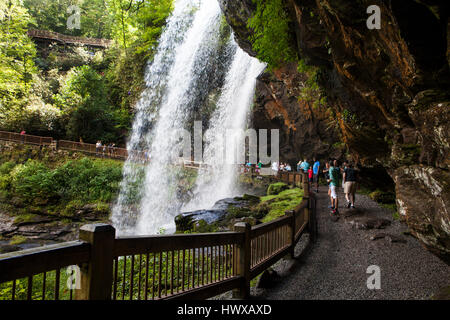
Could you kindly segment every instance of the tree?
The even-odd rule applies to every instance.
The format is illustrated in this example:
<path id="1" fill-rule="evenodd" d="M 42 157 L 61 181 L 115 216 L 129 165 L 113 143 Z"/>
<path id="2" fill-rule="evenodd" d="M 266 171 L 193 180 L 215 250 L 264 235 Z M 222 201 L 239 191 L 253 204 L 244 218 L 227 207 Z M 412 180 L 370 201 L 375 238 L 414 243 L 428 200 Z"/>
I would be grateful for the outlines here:
<path id="1" fill-rule="evenodd" d="M 54 95 L 55 104 L 63 110 L 65 120 L 66 136 L 70 139 L 78 141 L 80 137 L 86 142 L 94 142 L 99 139 L 110 141 L 116 139 L 114 125 L 115 121 L 111 106 L 107 99 L 107 93 L 105 85 L 101 75 L 88 66 L 75 67 L 70 71 L 66 82 L 60 93 Z"/>
<path id="2" fill-rule="evenodd" d="M 34 44 L 27 35 L 27 27 L 31 20 L 30 16 L 19 0 L 8 0 L 0 5 L 0 120 L 14 107 L 19 108 L 23 107 L 26 102 L 28 92 L 30 88 L 33 74 L 37 72 L 33 60 L 36 55 L 36 50 Z"/>

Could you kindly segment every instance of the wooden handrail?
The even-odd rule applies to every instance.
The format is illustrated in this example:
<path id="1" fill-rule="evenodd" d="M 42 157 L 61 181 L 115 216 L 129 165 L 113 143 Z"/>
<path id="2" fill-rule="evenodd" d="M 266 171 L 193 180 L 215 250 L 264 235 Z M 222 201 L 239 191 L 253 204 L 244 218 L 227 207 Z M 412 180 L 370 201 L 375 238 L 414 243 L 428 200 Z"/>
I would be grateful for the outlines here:
<path id="1" fill-rule="evenodd" d="M 70 36 L 55 32 L 43 30 L 38 30 L 34 29 L 27 32 L 29 37 L 36 38 L 52 40 L 61 42 L 65 43 L 76 44 L 82 44 L 97 47 L 102 47 L 106 48 L 110 46 L 114 41 L 107 39 L 91 38 L 87 38 L 74 36 Z"/>
<path id="2" fill-rule="evenodd" d="M 191 234 L 159 235 L 160 236 L 117 238 L 115 242 L 114 256 L 120 256 L 133 255 L 145 253 L 169 251 L 207 247 L 241 243 L 243 241 L 243 237 L 242 233 L 236 232 L 219 232 L 217 233 Z"/>
<path id="3" fill-rule="evenodd" d="M 293 255 L 295 246 L 304 231 L 308 229 L 311 234 L 311 239 L 315 239 L 315 196 L 309 193 L 309 186 L 304 175 L 300 174 L 302 178 L 305 197 L 302 202 L 295 208 L 276 220 L 252 227 L 245 223 L 236 224 L 234 231 L 203 234 L 183 234 L 131 237 L 115 238 L 115 231 L 113 227 L 103 224 L 83 226 L 80 231 L 80 241 L 70 242 L 0 255 L 0 284 L 13 280 L 12 284 L 15 289 L 16 279 L 28 277 L 28 297 L 30 300 L 33 275 L 46 272 L 75 264 L 80 266 L 81 289 L 75 290 L 77 299 L 172 299 L 207 298 L 232 289 L 237 297 L 248 298 L 249 292 L 250 280 L 287 254 Z M 294 179 L 287 179 L 293 184 L 297 183 L 294 175 Z M 277 178 L 282 179 L 285 174 L 281 173 Z M 56 287 L 59 288 L 59 273 Z"/>
<path id="4" fill-rule="evenodd" d="M 252 239 L 263 234 L 265 234 L 278 228 L 284 225 L 288 225 L 290 221 L 289 217 L 285 216 L 283 216 L 269 222 L 254 226 L 251 231 L 251 237 Z"/>
<path id="5" fill-rule="evenodd" d="M 77 241 L 63 243 L 30 249 L 0 255 L 0 283 L 9 281 L 48 271 L 53 270 L 71 265 L 80 264 L 89 261 L 90 255 L 89 244 Z"/>

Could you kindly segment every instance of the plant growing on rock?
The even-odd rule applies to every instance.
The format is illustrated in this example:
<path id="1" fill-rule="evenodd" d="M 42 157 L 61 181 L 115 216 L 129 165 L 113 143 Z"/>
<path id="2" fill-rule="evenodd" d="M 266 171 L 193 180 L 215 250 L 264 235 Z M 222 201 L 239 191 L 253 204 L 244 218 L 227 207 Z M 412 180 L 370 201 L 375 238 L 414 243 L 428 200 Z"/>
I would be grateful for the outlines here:
<path id="1" fill-rule="evenodd" d="M 250 38 L 254 49 L 257 53 L 257 57 L 261 60 L 267 62 L 270 68 L 274 68 L 279 67 L 283 62 L 295 61 L 297 56 L 293 46 L 294 41 L 289 28 L 290 20 L 284 5 L 284 1 L 280 0 L 253 0 L 257 7 L 253 17 L 248 20 L 248 27 L 255 32 Z"/>

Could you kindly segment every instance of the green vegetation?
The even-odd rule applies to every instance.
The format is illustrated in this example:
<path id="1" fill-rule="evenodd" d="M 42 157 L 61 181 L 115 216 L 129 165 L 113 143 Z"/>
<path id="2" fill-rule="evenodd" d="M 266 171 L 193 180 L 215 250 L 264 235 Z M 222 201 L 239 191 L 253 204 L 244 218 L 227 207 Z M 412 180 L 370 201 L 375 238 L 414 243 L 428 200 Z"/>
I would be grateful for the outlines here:
<path id="1" fill-rule="evenodd" d="M 289 27 L 290 20 L 285 8 L 284 1 L 280 0 L 252 0 L 256 5 L 256 10 L 254 16 L 248 20 L 248 27 L 253 30 L 253 34 L 249 40 L 251 41 L 259 59 L 268 63 L 270 68 L 274 68 L 279 67 L 282 63 L 297 60 L 297 56 L 294 47 L 295 43 Z"/>
<path id="2" fill-rule="evenodd" d="M 0 3 L 0 130 L 17 131 L 26 130 L 28 134 L 47 135 L 60 139 L 81 140 L 85 142 L 94 142 L 99 139 L 105 142 L 123 143 L 131 124 L 134 104 L 144 88 L 143 75 L 147 61 L 153 57 L 158 38 L 172 9 L 172 0 L 149 0 L 143 1 L 129 0 L 8 0 Z M 104 38 L 113 40 L 113 45 L 107 49 L 96 49 L 85 46 L 61 46 L 57 44 L 35 44 L 27 35 L 28 29 L 38 29 L 52 31 L 75 36 Z M 76 12 L 68 10 L 73 4 L 81 9 L 80 29 L 68 29 L 67 21 Z"/>
<path id="3" fill-rule="evenodd" d="M 60 281 L 59 300 L 69 300 L 70 295 L 70 291 L 67 287 L 66 283 L 70 275 L 66 267 L 60 270 Z M 54 287 L 55 287 L 56 271 L 51 271 L 46 273 L 45 281 L 46 287 L 45 300 L 55 300 Z M 33 276 L 32 289 L 32 300 L 43 300 L 42 289 L 44 277 L 42 273 Z M 26 300 L 27 296 L 28 278 L 16 279 L 16 289 L 15 300 Z M 12 281 L 0 283 L 0 300 L 11 300 L 12 296 Z"/>
<path id="4" fill-rule="evenodd" d="M 270 185 L 269 186 L 267 190 L 267 195 L 276 195 L 285 190 L 289 188 L 290 187 L 286 184 L 282 182 L 278 182 Z"/>
<path id="5" fill-rule="evenodd" d="M 16 236 L 13 236 L 9 242 L 12 245 L 18 245 L 26 242 L 27 240 L 27 238 L 23 236 L 18 235 L 14 235 Z"/>
<path id="6" fill-rule="evenodd" d="M 109 213 L 109 204 L 116 196 L 122 176 L 122 164 L 118 161 L 98 159 L 83 158 L 65 162 L 52 168 L 41 161 L 31 159 L 23 163 L 5 162 L 0 167 L 0 195 L 2 202 L 8 203 L 18 208 L 26 207 L 26 210 L 17 209 L 20 216 L 16 222 L 23 222 L 32 221 L 34 217 L 30 212 L 37 213 L 43 213 L 60 216 L 73 216 L 77 210 L 88 204 L 96 204 L 92 212 L 106 217 Z"/>
<path id="7" fill-rule="evenodd" d="M 263 222 L 268 222 L 273 220 L 284 215 L 286 210 L 293 210 L 296 206 L 300 204 L 303 198 L 303 190 L 298 188 L 294 188 L 283 191 L 277 195 L 268 195 L 261 198 L 261 202 L 258 206 L 265 206 L 268 208 L 268 212 L 261 221 Z"/>
<path id="8" fill-rule="evenodd" d="M 306 78 L 301 89 L 298 99 L 306 102 L 312 105 L 313 108 L 317 108 L 320 106 L 326 106 L 327 101 L 325 96 L 319 85 L 320 73 L 320 68 L 313 66 L 307 65 L 304 59 L 299 59 L 297 69 L 299 73 L 303 74 Z"/>

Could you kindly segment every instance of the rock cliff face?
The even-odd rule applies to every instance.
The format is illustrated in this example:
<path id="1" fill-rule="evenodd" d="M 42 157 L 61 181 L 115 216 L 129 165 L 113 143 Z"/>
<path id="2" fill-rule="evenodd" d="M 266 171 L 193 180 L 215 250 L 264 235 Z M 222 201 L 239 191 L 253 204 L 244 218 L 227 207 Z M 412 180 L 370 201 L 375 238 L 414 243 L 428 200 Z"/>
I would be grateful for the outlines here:
<path id="1" fill-rule="evenodd" d="M 304 83 L 294 64 L 287 64 L 278 70 L 262 74 L 258 80 L 253 124 L 257 128 L 282 127 L 280 152 L 289 159 L 314 153 L 320 157 L 339 152 L 339 142 L 344 143 L 350 155 L 364 166 L 382 166 L 395 181 L 398 209 L 416 236 L 431 250 L 448 262 L 450 261 L 450 188 L 449 164 L 450 136 L 450 75 L 449 68 L 450 48 L 449 2 L 445 0 L 400 1 L 378 0 L 284 0 L 291 17 L 291 30 L 298 57 L 321 69 L 319 83 L 327 97 L 327 105 L 314 109 L 297 98 L 299 89 Z M 255 9 L 255 4 L 250 0 L 219 0 L 228 22 L 234 30 L 238 44 L 251 55 L 256 55 L 248 38 L 251 32 L 246 26 Z M 366 11 L 371 4 L 381 8 L 381 29 L 369 30 L 365 24 L 369 16 Z"/>

